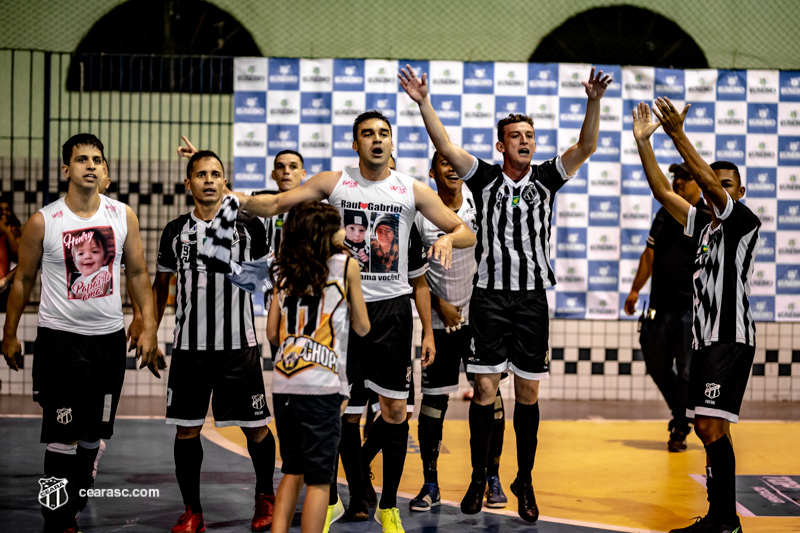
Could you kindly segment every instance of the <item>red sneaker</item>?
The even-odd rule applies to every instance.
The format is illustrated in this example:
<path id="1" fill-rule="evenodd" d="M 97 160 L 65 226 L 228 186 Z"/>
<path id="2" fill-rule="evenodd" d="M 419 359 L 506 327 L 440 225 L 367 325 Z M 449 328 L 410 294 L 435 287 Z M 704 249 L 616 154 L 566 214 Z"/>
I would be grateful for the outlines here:
<path id="1" fill-rule="evenodd" d="M 275 496 L 261 493 L 255 496 L 255 510 L 251 525 L 252 532 L 262 532 L 270 529 L 273 519 Z"/>
<path id="2" fill-rule="evenodd" d="M 203 513 L 194 513 L 188 505 L 184 514 L 178 519 L 178 523 L 171 529 L 172 533 L 201 533 L 205 532 Z"/>

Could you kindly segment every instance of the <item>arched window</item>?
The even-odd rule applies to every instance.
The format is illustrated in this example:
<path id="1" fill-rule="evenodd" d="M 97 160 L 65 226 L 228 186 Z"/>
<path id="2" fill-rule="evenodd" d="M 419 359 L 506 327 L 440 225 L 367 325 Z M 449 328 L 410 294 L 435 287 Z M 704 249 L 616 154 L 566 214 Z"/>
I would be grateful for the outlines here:
<path id="1" fill-rule="evenodd" d="M 75 91 L 158 91 L 231 93 L 233 85 L 231 56 L 262 56 L 260 51 L 249 32 L 228 13 L 203 0 L 130 0 L 114 9 L 97 21 L 78 46 L 72 58 L 67 79 L 67 89 Z"/>
<path id="2" fill-rule="evenodd" d="M 619 65 L 643 65 L 667 68 L 708 68 L 708 63 L 704 53 L 693 39 L 674 22 L 649 10 L 631 6 L 616 6 L 590 9 L 572 17 L 545 37 L 530 57 L 529 62 L 545 63 L 556 62 Z"/>

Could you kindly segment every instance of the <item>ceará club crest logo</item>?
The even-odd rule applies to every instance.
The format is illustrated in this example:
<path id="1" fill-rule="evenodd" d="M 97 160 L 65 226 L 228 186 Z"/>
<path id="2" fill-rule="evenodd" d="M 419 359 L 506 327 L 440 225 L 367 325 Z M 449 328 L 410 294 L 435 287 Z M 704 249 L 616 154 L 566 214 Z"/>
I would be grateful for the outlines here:
<path id="1" fill-rule="evenodd" d="M 720 393 L 720 385 L 713 383 L 706 383 L 705 395 L 710 399 L 715 399 L 719 397 Z"/>

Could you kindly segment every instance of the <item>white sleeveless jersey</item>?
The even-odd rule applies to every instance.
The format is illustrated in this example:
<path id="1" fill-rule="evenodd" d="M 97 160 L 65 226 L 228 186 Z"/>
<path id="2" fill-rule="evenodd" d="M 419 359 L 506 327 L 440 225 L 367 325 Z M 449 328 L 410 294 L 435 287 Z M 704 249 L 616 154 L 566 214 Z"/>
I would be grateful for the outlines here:
<path id="1" fill-rule="evenodd" d="M 469 304 L 473 287 L 473 277 L 477 269 L 477 264 L 475 258 L 475 245 L 469 248 L 452 250 L 452 264 L 450 269 L 445 271 L 440 262 L 432 257 L 428 259 L 429 269 L 426 274 L 426 279 L 432 293 L 455 306 L 462 308 L 461 315 L 469 324 Z M 415 223 L 419 231 L 423 244 L 426 251 L 445 233 L 424 217 L 421 213 L 417 213 Z M 462 187 L 463 202 L 457 214 L 473 232 L 477 231 L 475 203 L 471 192 L 465 183 Z M 433 329 L 444 329 L 445 325 L 435 310 L 432 314 Z"/>
<path id="2" fill-rule="evenodd" d="M 41 301 L 39 311 L 39 326 L 86 335 L 95 335 L 112 333 L 123 328 L 123 320 L 120 292 L 120 265 L 128 230 L 127 225 L 126 205 L 102 195 L 100 205 L 96 213 L 89 218 L 82 218 L 73 213 L 62 198 L 39 210 L 45 219 L 45 230 L 41 268 Z"/>
<path id="3" fill-rule="evenodd" d="M 329 197 L 329 203 L 340 210 L 346 232 L 345 243 L 361 268 L 362 285 L 365 301 L 369 302 L 385 300 L 411 293 L 412 289 L 408 282 L 408 267 L 407 258 L 410 229 L 416 214 L 416 208 L 413 187 L 416 180 L 409 176 L 392 171 L 388 178 L 375 182 L 364 179 L 357 167 L 344 171 Z"/>
<path id="4" fill-rule="evenodd" d="M 347 257 L 343 254 L 337 254 L 328 259 L 329 275 L 321 296 L 288 296 L 282 290 L 278 295 L 281 315 L 279 326 L 280 346 L 276 355 L 271 392 L 279 394 L 325 395 L 337 393 L 349 398 L 349 388 L 346 373 L 347 350 L 350 321 L 345 285 Z"/>

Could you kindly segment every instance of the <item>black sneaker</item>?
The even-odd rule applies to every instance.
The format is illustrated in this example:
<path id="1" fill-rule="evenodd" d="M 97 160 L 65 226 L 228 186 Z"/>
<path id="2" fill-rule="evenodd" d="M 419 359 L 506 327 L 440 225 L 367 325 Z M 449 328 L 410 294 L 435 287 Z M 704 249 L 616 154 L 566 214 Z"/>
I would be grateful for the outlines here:
<path id="1" fill-rule="evenodd" d="M 694 517 L 695 523 L 689 526 L 670 530 L 670 533 L 709 533 L 716 532 L 717 530 L 709 516 L 703 517 Z"/>
<path id="2" fill-rule="evenodd" d="M 481 510 L 485 491 L 486 483 L 485 479 L 478 481 L 471 481 L 467 491 L 460 505 L 462 513 L 467 514 L 478 514 Z"/>
<path id="3" fill-rule="evenodd" d="M 536 522 L 539 516 L 539 510 L 535 500 L 534 492 L 531 483 L 525 483 L 515 480 L 510 486 L 512 493 L 518 498 L 518 512 L 520 517 L 524 520 L 531 523 Z"/>
<path id="4" fill-rule="evenodd" d="M 353 522 L 367 521 L 369 518 L 369 509 L 366 502 L 358 498 L 352 498 L 345 513 L 345 520 Z"/>
<path id="5" fill-rule="evenodd" d="M 736 525 L 727 525 L 715 524 L 715 529 L 710 530 L 716 533 L 743 533 L 741 526 L 737 518 Z"/>
<path id="6" fill-rule="evenodd" d="M 372 483 L 372 479 L 374 479 L 374 476 L 371 470 L 371 467 L 362 465 L 363 478 L 362 479 L 364 487 L 365 497 L 366 502 L 369 507 L 373 507 L 377 505 L 377 496 Z"/>
<path id="7" fill-rule="evenodd" d="M 691 432 L 691 426 L 676 426 L 670 429 L 670 437 L 668 443 L 668 451 L 674 453 L 686 451 L 687 447 L 686 439 Z"/>

